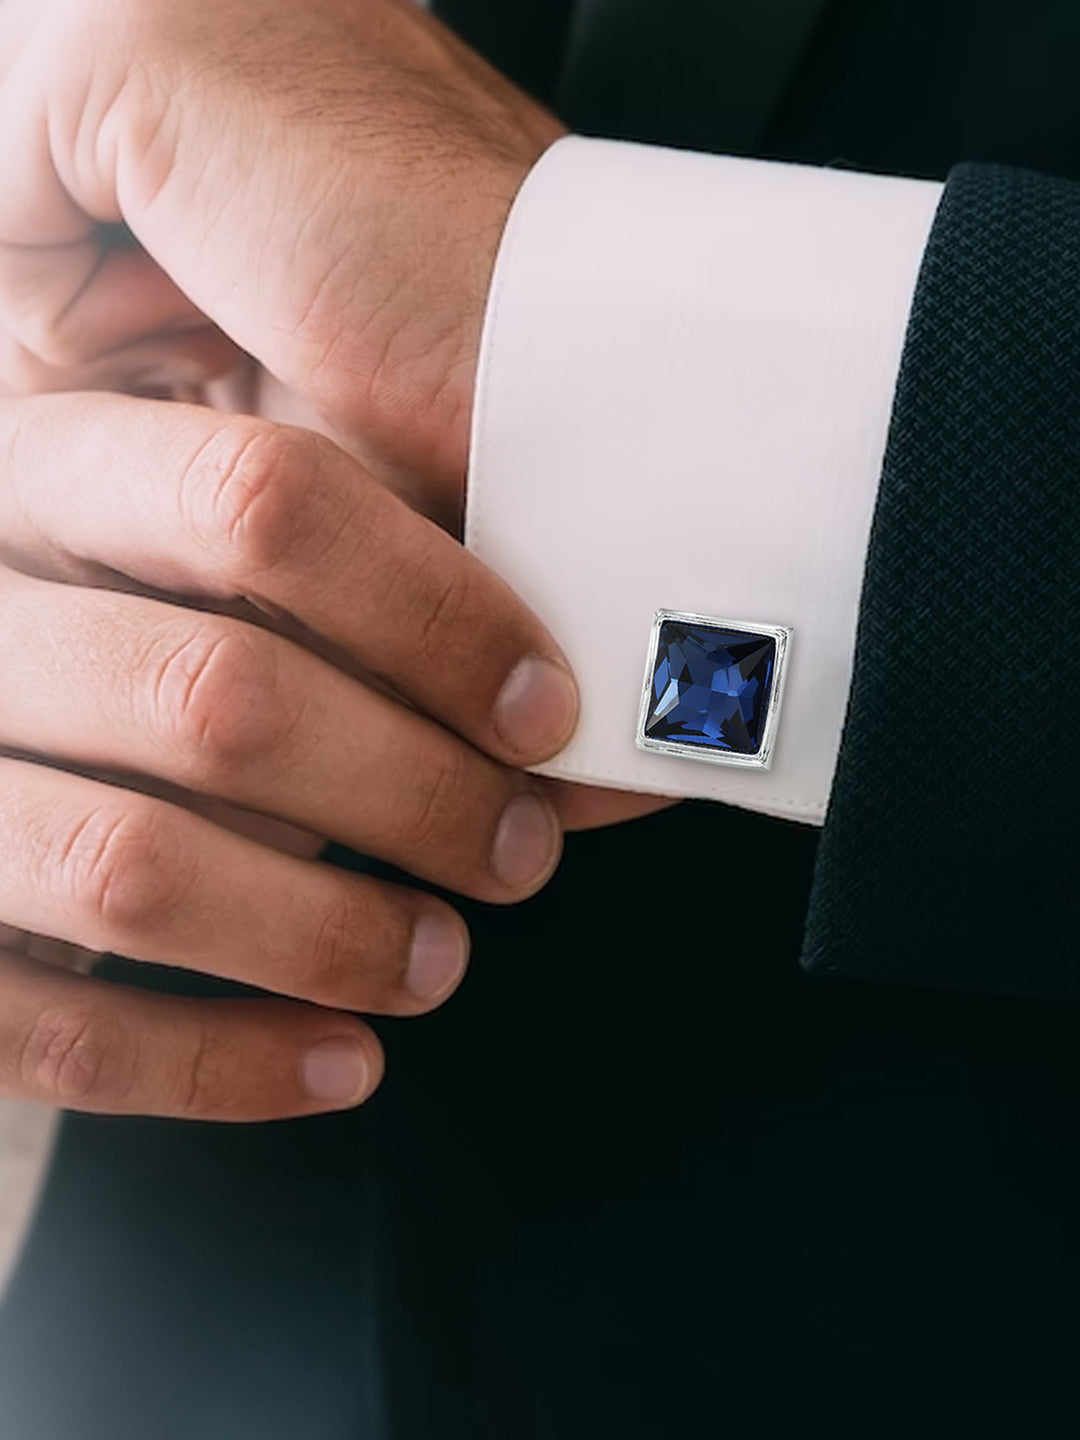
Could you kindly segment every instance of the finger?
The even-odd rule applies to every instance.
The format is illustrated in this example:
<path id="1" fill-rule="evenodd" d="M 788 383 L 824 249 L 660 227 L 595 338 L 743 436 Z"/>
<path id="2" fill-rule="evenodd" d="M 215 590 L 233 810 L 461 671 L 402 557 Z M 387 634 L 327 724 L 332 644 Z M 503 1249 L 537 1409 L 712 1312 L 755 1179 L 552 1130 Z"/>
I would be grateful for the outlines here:
<path id="1" fill-rule="evenodd" d="M 269 815 L 232 805 L 216 796 L 196 794 L 189 790 L 161 779 L 138 774 L 123 766 L 96 765 L 83 760 L 66 762 L 52 755 L 47 762 L 55 768 L 68 768 L 105 784 L 130 789 L 185 809 L 212 821 L 216 825 L 292 856 L 312 860 L 317 858 L 327 846 L 327 838 Z M 0 948 L 21 948 L 9 945 L 0 925 Z"/>
<path id="2" fill-rule="evenodd" d="M 666 797 L 584 785 L 546 778 L 542 783 L 545 794 L 553 806 L 564 831 L 584 830 L 622 823 L 658 812 L 679 803 L 677 799 Z"/>
<path id="3" fill-rule="evenodd" d="M 96 221 L 119 221 L 119 210 L 110 205 L 95 221 L 76 204 L 56 176 L 36 105 L 27 95 L 22 106 L 11 98 L 25 78 L 18 66 L 0 94 L 0 108 L 10 121 L 4 136 L 5 206 L 0 237 L 0 381 L 16 394 L 85 388 L 149 389 L 149 377 L 170 376 L 172 383 L 202 384 L 234 367 L 240 352 L 200 311 L 121 226 Z M 159 378 L 153 388 L 168 388 Z"/>
<path id="4" fill-rule="evenodd" d="M 56 368 L 84 365 L 162 331 L 203 321 L 196 306 L 126 230 L 114 188 L 108 185 L 76 200 L 55 167 L 53 119 L 40 93 L 40 75 L 57 62 L 36 51 L 49 46 L 48 27 L 39 27 L 37 42 L 26 46 L 8 71 L 0 95 L 0 116 L 3 122 L 0 146 L 5 184 L 0 210 L 0 323 L 34 356 Z M 109 140 L 100 136 L 98 144 L 108 148 Z"/>
<path id="5" fill-rule="evenodd" d="M 548 758 L 567 741 L 577 718 L 576 689 L 564 658 L 549 633 L 507 586 L 439 529 L 371 480 L 357 463 L 322 437 L 249 418 L 223 417 L 204 409 L 102 396 L 45 397 L 0 407 L 0 448 L 8 457 L 8 477 L 0 492 L 0 533 L 9 558 L 55 559 L 57 551 L 112 567 L 156 588 L 223 602 L 241 599 L 296 626 L 384 681 L 496 758 L 521 766 Z"/>
<path id="6" fill-rule="evenodd" d="M 101 953 L 45 936 L 29 935 L 23 953 L 30 959 L 49 965 L 80 973 L 88 974 L 103 957 Z"/>
<path id="7" fill-rule="evenodd" d="M 419 1014 L 442 1002 L 457 985 L 466 965 L 468 942 L 464 924 L 451 908 L 433 896 L 274 852 L 161 801 L 24 761 L 2 758 L 0 770 L 0 914 L 9 925 L 104 952 L 211 974 L 328 1007 L 403 1015 Z"/>
<path id="8" fill-rule="evenodd" d="M 326 849 L 327 838 L 269 815 L 234 806 L 213 796 L 197 796 L 188 790 L 162 782 L 146 782 L 146 792 L 204 817 L 223 828 L 294 857 L 314 860 Z M 104 776 L 108 783 L 116 783 L 117 775 Z M 122 782 L 131 786 L 132 778 L 129 771 Z"/>
<path id="9" fill-rule="evenodd" d="M 346 1108 L 367 1098 L 382 1080 L 382 1050 L 369 1028 L 349 1017 L 294 1003 L 265 1000 L 196 1000 L 160 995 L 52 969 L 21 956 L 0 951 L 0 1091 L 6 1098 L 27 1099 L 95 1113 L 135 1114 L 208 1121 L 266 1121 Z"/>
<path id="10" fill-rule="evenodd" d="M 0 952 L 25 956 L 40 962 L 86 973 L 102 958 L 101 953 L 45 936 L 36 935 L 9 925 L 0 924 Z"/>
<path id="11" fill-rule="evenodd" d="M 0 319 L 7 330 L 32 354 L 53 367 L 85 366 L 156 335 L 209 325 L 199 311 L 147 255 L 137 248 L 112 248 L 105 242 L 105 232 L 82 221 L 82 233 L 67 243 L 43 245 L 0 242 Z"/>
<path id="12" fill-rule="evenodd" d="M 5 182 L 0 237 L 0 328 L 5 334 L 0 380 L 15 393 L 82 388 L 147 389 L 144 376 L 167 374 L 180 383 L 200 384 L 227 371 L 240 353 L 123 227 L 115 196 L 100 197 L 92 215 L 74 200 L 54 169 L 50 134 L 36 91 L 38 80 L 33 58 L 25 54 L 7 74 L 0 101 L 4 119 L 2 153 Z M 18 30 L 9 0 L 4 7 L 7 33 Z"/>
<path id="13" fill-rule="evenodd" d="M 156 393 L 165 397 L 182 388 L 201 389 L 234 369 L 239 358 L 232 344 L 211 327 L 200 324 L 126 347 L 84 364 L 64 366 L 50 365 L 21 344 L 11 333 L 0 329 L 0 393 L 9 396 L 96 390 L 108 390 L 134 394 Z"/>
<path id="14" fill-rule="evenodd" d="M 215 383 L 204 392 L 206 402 L 218 410 L 256 415 L 276 423 L 297 426 L 322 434 L 364 466 L 379 483 L 403 500 L 413 511 L 426 516 L 450 534 L 461 539 L 464 519 L 464 489 L 459 485 L 448 486 L 435 481 L 431 472 L 425 469 L 415 470 L 389 461 L 384 453 L 358 433 L 333 426 L 308 397 L 286 386 L 266 370 L 256 366 L 254 372 L 254 397 L 247 403 L 229 403 L 227 390 Z"/>
<path id="15" fill-rule="evenodd" d="M 6 681 L 0 700 L 0 745 L 69 762 L 145 774 L 264 813 L 334 839 L 461 893 L 496 902 L 520 899 L 547 881 L 558 859 L 561 832 L 531 780 L 494 762 L 427 718 L 366 686 L 286 639 L 246 623 L 139 596 L 61 585 L 0 571 L 0 670 Z"/>

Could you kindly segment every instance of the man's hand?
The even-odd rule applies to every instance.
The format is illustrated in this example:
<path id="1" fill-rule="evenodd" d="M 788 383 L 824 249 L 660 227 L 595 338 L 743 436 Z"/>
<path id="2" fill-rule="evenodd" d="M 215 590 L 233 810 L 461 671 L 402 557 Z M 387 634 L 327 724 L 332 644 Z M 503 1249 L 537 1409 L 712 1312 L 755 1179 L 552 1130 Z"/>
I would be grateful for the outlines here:
<path id="1" fill-rule="evenodd" d="M 0 318 L 10 335 L 7 382 L 23 390 L 45 388 L 52 366 L 106 383 L 207 378 L 235 361 L 223 335 L 316 405 L 334 430 L 374 457 L 421 478 L 435 506 L 460 503 L 480 326 L 493 262 L 509 206 L 526 172 L 563 127 L 409 0 L 77 0 L 6 0 L 0 12 L 0 174 Z M 141 248 L 118 243 L 117 226 L 126 226 Z"/>
<path id="2" fill-rule="evenodd" d="M 409 0 L 186 0 L 5 0 L 0 12 L 0 152 L 0 380 L 17 393 L 88 388 L 203 395 L 209 377 L 243 371 L 255 378 L 238 406 L 324 430 L 419 507 L 452 528 L 460 514 L 477 347 L 491 269 L 509 206 L 525 173 L 563 128 Z M 609 823 L 660 808 L 665 800 L 554 786 L 549 792 L 569 828 Z M 142 244 L 122 244 L 121 222 Z M 262 365 L 243 361 L 239 345 Z"/>
<path id="3" fill-rule="evenodd" d="M 496 902 L 518 901 L 543 885 L 559 859 L 560 827 L 539 786 L 515 767 L 555 753 L 575 724 L 576 689 L 555 644 L 506 587 L 434 524 L 416 515 L 323 438 L 258 420 L 225 418 L 206 408 L 78 394 L 0 403 L 0 560 L 0 670 L 0 922 L 37 935 L 241 981 L 290 999 L 199 1003 L 130 991 L 0 951 L 0 1092 L 89 1109 L 246 1120 L 300 1114 L 359 1101 L 377 1084 L 382 1063 L 376 1038 L 348 1010 L 415 1016 L 453 991 L 466 965 L 467 934 L 456 912 L 436 897 L 318 864 L 244 834 L 227 816 L 250 813 L 337 840 L 461 893 Z"/>

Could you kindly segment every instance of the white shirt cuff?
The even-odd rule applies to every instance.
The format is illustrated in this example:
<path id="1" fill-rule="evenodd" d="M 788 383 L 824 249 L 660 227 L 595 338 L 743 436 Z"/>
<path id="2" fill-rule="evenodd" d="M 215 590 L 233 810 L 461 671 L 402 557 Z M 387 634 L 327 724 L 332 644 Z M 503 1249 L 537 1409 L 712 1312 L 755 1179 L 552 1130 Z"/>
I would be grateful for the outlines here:
<path id="1" fill-rule="evenodd" d="M 527 178 L 506 226 L 489 297 L 477 382 L 466 518 L 468 547 L 506 578 L 561 642 L 582 689 L 582 721 L 569 746 L 538 773 L 617 788 L 712 799 L 818 824 L 824 818 L 846 710 L 863 569 L 901 351 L 917 272 L 941 188 L 931 183 L 570 137 L 551 147 Z M 771 769 L 738 769 L 637 749 L 634 740 L 653 615 L 658 608 L 792 627 L 787 677 Z"/>

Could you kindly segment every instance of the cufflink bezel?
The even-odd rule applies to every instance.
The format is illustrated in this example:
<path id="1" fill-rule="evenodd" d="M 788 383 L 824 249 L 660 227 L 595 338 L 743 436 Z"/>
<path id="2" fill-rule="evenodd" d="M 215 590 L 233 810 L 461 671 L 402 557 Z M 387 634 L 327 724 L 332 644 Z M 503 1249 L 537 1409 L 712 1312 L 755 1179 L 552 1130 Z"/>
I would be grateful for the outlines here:
<path id="1" fill-rule="evenodd" d="M 635 741 L 639 749 L 708 763 L 755 770 L 765 770 L 771 767 L 787 670 L 787 663 L 792 627 L 724 618 L 692 612 L 659 609 L 655 612 L 648 650 Z M 756 752 L 752 754 L 717 749 L 677 741 L 653 739 L 646 734 L 645 727 L 652 703 L 652 684 L 657 662 L 662 627 L 667 621 L 770 638 L 776 643 L 772 680 L 761 723 L 761 741 Z"/>

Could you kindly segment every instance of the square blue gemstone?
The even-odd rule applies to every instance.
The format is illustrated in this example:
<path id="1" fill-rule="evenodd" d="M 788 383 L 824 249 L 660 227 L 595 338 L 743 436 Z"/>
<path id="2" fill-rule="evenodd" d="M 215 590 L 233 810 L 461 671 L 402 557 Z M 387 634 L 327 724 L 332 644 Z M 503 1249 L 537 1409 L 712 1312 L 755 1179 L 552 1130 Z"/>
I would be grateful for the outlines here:
<path id="1" fill-rule="evenodd" d="M 655 663 L 651 680 L 651 700 L 643 728 L 647 738 L 743 755 L 755 755 L 761 746 L 772 687 L 776 658 L 776 640 L 770 636 L 667 619 L 661 622 Z"/>

